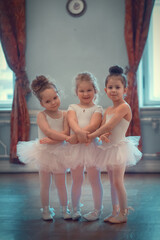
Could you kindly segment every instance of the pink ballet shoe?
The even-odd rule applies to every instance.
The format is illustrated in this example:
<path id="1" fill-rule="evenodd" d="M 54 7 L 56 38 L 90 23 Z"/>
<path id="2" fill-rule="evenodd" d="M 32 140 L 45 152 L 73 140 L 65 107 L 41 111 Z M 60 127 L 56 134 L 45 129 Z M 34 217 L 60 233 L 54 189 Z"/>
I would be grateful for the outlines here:
<path id="1" fill-rule="evenodd" d="M 117 215 L 118 214 L 115 215 L 112 214 L 108 215 L 108 216 L 104 218 L 104 222 L 109 222 L 109 221 L 112 217 L 116 217 Z"/>
<path id="2" fill-rule="evenodd" d="M 108 222 L 117 224 L 120 223 L 126 223 L 127 221 L 127 217 L 129 213 L 129 210 L 135 210 L 133 208 L 129 207 L 124 210 L 120 210 L 119 214 L 110 218 L 108 221 Z"/>
<path id="3" fill-rule="evenodd" d="M 119 212 L 119 206 L 118 205 L 114 205 L 113 208 L 112 214 L 108 215 L 105 219 L 104 217 L 104 222 L 108 222 L 111 218 L 117 216 Z"/>

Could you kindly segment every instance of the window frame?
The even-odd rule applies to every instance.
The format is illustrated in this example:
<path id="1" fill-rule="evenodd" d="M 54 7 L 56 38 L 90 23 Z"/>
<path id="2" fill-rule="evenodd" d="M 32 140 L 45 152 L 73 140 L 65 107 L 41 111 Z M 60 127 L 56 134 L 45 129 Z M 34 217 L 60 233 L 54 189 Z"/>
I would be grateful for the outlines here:
<path id="1" fill-rule="evenodd" d="M 13 99 L 12 97 L 12 100 L 0 100 L 0 111 L 9 110 L 13 109 L 12 108 Z M 6 60 L 6 58 L 5 61 L 8 67 L 12 73 L 12 79 L 11 79 L 13 86 L 13 95 L 14 97 L 14 90 L 15 80 L 15 76 L 14 72 L 10 69 Z M 0 44 L 3 52 L 3 47 L 2 49 L 1 41 Z M 4 57 L 5 58 L 5 54 Z"/>
<path id="2" fill-rule="evenodd" d="M 138 88 L 140 107 L 160 107 L 160 100 L 153 100 L 151 99 L 151 95 L 153 91 L 153 80 L 152 82 L 153 76 L 152 78 L 153 74 L 153 17 L 151 16 L 150 28 L 148 34 L 148 36 L 144 50 L 137 74 L 138 78 Z M 154 7 L 160 4 L 160 1 L 156 1 Z"/>

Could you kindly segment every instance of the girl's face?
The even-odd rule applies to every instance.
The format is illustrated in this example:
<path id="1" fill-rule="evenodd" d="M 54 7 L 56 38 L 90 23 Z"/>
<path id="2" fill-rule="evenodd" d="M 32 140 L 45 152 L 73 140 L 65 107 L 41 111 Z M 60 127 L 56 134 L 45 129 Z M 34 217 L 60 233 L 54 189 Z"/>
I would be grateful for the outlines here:
<path id="1" fill-rule="evenodd" d="M 84 105 L 88 105 L 93 104 L 93 100 L 95 96 L 95 90 L 92 84 L 92 83 L 85 81 L 83 81 L 78 84 L 76 92 L 78 97 L 80 101 L 80 104 Z"/>
<path id="2" fill-rule="evenodd" d="M 54 88 L 52 88 L 44 90 L 41 94 L 41 106 L 43 106 L 46 110 L 53 111 L 57 111 L 60 105 L 60 99 L 57 93 Z"/>
<path id="3" fill-rule="evenodd" d="M 123 97 L 127 90 L 127 88 L 124 88 L 124 86 L 120 78 L 116 76 L 112 76 L 108 81 L 106 88 L 104 89 L 107 94 L 108 97 L 114 102 L 118 101 L 123 99 Z"/>

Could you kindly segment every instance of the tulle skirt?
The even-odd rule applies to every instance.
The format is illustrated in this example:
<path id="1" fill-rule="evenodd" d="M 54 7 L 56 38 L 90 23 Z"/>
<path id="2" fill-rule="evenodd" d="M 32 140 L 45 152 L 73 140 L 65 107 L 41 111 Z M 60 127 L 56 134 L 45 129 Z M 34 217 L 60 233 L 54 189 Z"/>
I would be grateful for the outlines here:
<path id="1" fill-rule="evenodd" d="M 97 168 L 101 170 L 106 170 L 109 166 L 109 168 L 113 168 L 117 166 L 124 165 L 127 167 L 135 165 L 142 157 L 142 153 L 138 150 L 138 146 L 140 137 L 138 136 L 130 136 L 132 137 L 127 137 L 123 140 L 117 143 L 107 143 L 103 142 L 102 145 L 98 146 L 98 155 L 96 163 Z"/>
<path id="2" fill-rule="evenodd" d="M 70 160 L 70 157 L 68 149 L 67 144 L 57 143 L 59 144 L 41 144 L 39 143 L 39 139 L 36 139 L 36 140 L 24 142 L 25 141 L 19 142 L 18 141 L 17 148 L 17 155 L 20 161 L 26 164 L 31 163 L 35 164 L 38 170 L 41 170 L 49 172 L 58 173 L 64 173 L 67 169 L 67 161 Z"/>
<path id="3" fill-rule="evenodd" d="M 90 167 L 96 167 L 96 163 L 98 154 L 97 147 L 95 143 L 96 142 L 91 142 L 88 146 L 85 144 L 70 144 L 69 149 L 70 155 L 69 168 L 74 169 L 79 166 L 83 166 L 87 168 Z"/>

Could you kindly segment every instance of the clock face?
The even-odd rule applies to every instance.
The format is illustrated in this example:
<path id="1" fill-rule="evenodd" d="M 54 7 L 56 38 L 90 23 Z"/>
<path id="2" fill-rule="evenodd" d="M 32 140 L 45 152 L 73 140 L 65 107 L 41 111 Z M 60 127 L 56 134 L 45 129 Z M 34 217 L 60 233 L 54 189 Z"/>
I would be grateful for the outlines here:
<path id="1" fill-rule="evenodd" d="M 69 14 L 75 17 L 78 17 L 84 14 L 86 10 L 86 4 L 85 0 L 68 0 L 66 7 L 68 12 L 69 12 Z"/>

